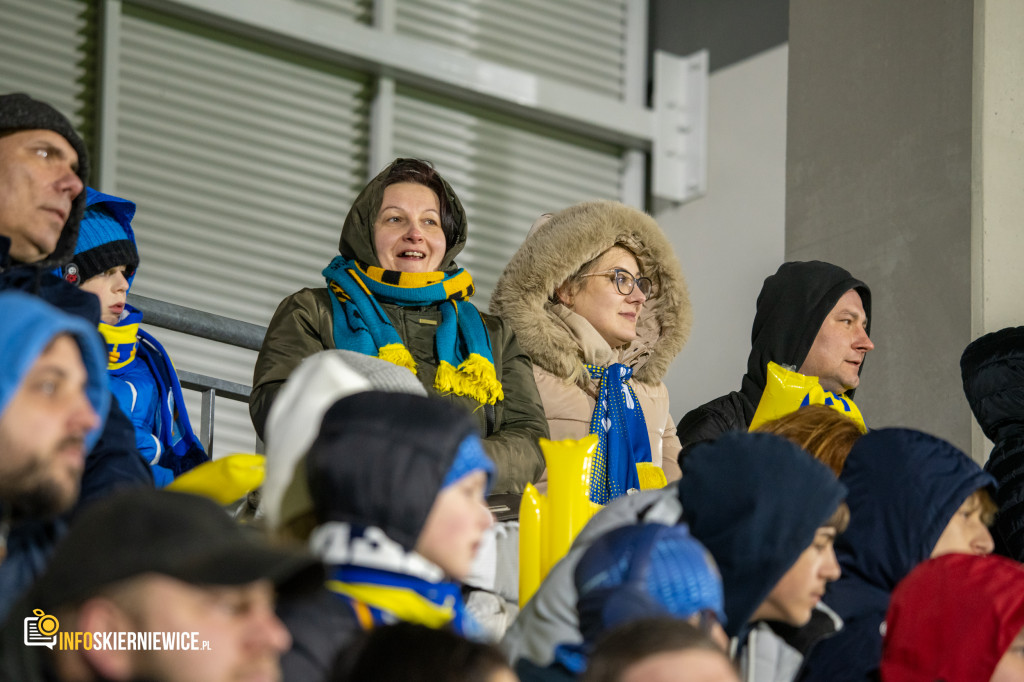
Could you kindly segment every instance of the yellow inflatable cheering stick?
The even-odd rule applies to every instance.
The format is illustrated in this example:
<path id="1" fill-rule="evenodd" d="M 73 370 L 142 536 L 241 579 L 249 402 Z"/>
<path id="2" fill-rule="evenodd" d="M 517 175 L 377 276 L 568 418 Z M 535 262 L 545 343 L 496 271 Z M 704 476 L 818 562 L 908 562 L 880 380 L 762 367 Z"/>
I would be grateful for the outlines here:
<path id="1" fill-rule="evenodd" d="M 588 499 L 592 463 L 597 446 L 597 436 L 592 434 L 578 440 L 569 439 L 557 441 L 540 438 L 540 444 L 547 466 L 548 489 L 546 497 L 530 483 L 524 491 L 520 509 L 520 549 L 519 554 L 520 570 L 519 603 L 523 606 L 535 592 L 551 567 L 566 554 L 574 538 L 586 523 L 600 507 Z"/>
<path id="2" fill-rule="evenodd" d="M 864 434 L 867 429 L 860 411 L 852 400 L 844 395 L 837 395 L 822 388 L 817 377 L 804 375 L 784 368 L 775 362 L 769 362 L 767 366 L 767 379 L 765 388 L 748 430 L 753 431 L 764 423 L 777 419 L 793 412 L 807 405 L 826 405 L 842 413 L 853 420 Z"/>
<path id="3" fill-rule="evenodd" d="M 166 490 L 196 494 L 212 499 L 223 506 L 233 503 L 257 488 L 262 484 L 265 476 L 265 456 L 254 454 L 231 454 L 201 464 L 178 477 L 166 486 Z"/>

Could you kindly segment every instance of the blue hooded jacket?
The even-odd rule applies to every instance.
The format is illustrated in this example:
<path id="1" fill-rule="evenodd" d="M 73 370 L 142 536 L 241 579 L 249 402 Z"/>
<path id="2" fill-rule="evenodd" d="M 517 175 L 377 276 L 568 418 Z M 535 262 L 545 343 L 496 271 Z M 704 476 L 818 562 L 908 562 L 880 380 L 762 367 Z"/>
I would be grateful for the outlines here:
<path id="1" fill-rule="evenodd" d="M 150 464 L 154 480 L 158 488 L 167 485 L 177 475 L 207 460 L 208 456 L 193 432 L 184 404 L 179 380 L 167 353 L 153 337 L 139 327 L 143 318 L 142 312 L 127 304 L 117 325 L 100 324 L 99 328 L 108 342 L 110 387 L 121 409 L 131 420 L 139 453 Z M 79 284 L 117 265 L 127 265 L 125 273 L 130 288 L 137 270 L 139 259 L 134 232 L 131 225 L 137 206 L 129 200 L 102 193 L 90 187 L 87 191 L 86 210 L 81 222 L 78 244 L 69 262 L 56 272 L 68 282 Z"/>
<path id="2" fill-rule="evenodd" d="M 0 318 L 5 322 L 0 328 L 0 356 L 3 360 L 0 376 L 0 417 L 32 366 L 52 340 L 60 334 L 69 333 L 79 346 L 88 376 L 86 394 L 95 411 L 105 419 L 109 405 L 110 394 L 106 387 L 106 353 L 96 331 L 84 319 L 66 314 L 35 297 L 18 291 L 0 292 Z M 87 435 L 87 446 L 91 447 L 96 441 L 102 428 L 102 424 Z"/>
<path id="3" fill-rule="evenodd" d="M 760 433 L 726 433 L 712 443 L 697 445 L 682 462 L 683 475 L 678 488 L 684 514 L 693 535 L 712 553 L 721 574 L 724 588 L 727 635 L 742 639 L 749 628 L 748 621 L 777 583 L 813 541 L 817 530 L 833 515 L 847 494 L 846 487 L 838 481 L 830 469 L 793 443 L 778 436 Z"/>
<path id="4" fill-rule="evenodd" d="M 0 343 L 0 416 L 4 414 L 32 366 L 55 337 L 65 333 L 70 334 L 78 344 L 87 373 L 86 395 L 96 413 L 101 417 L 100 424 L 86 435 L 86 447 L 91 449 L 99 437 L 111 401 L 106 379 L 106 353 L 94 328 L 85 320 L 59 311 L 38 298 L 18 291 L 0 292 Z M 0 564 L 0 621 L 4 617 L 14 600 L 29 586 L 44 567 L 52 547 L 64 527 L 57 520 L 29 519 L 14 526 L 7 538 L 7 556 Z M 8 511 L 0 499 L 0 517 L 6 517 Z"/>
<path id="5" fill-rule="evenodd" d="M 978 489 L 994 487 L 995 480 L 955 446 L 930 434 L 908 429 L 883 429 L 870 432 L 858 440 L 852 449 L 840 478 L 849 489 L 850 526 L 836 541 L 836 551 L 842 571 L 841 579 L 829 586 L 824 601 L 844 619 L 844 628 L 836 635 L 819 643 L 810 653 L 801 679 L 834 682 L 877 679 L 882 650 L 883 626 L 892 590 L 915 566 L 928 559 L 945 527 L 967 497 Z"/>

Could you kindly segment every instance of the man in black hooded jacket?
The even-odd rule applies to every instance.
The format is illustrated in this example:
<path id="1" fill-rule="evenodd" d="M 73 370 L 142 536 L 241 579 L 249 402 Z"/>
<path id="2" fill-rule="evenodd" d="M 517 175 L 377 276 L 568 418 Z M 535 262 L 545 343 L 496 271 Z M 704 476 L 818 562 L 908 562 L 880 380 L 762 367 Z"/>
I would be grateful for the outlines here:
<path id="1" fill-rule="evenodd" d="M 713 440 L 727 431 L 746 430 L 751 422 L 765 387 L 769 360 L 809 376 L 817 376 L 824 390 L 852 397 L 857 386 L 864 357 L 874 346 L 869 337 L 871 302 L 870 291 L 867 285 L 836 265 L 819 261 L 783 263 L 775 274 L 766 278 L 757 300 L 757 308 L 751 334 L 752 347 L 740 389 L 715 399 L 687 413 L 679 422 L 677 430 L 684 453 L 697 443 Z"/>

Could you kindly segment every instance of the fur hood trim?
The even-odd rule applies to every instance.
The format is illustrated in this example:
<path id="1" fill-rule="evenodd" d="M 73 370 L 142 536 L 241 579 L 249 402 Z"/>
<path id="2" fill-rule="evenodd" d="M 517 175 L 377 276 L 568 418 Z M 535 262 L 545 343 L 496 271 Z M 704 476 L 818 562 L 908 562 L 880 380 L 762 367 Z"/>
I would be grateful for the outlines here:
<path id="1" fill-rule="evenodd" d="M 688 338 L 692 321 L 692 311 L 684 277 L 671 245 L 654 219 L 646 213 L 614 201 L 594 201 L 574 205 L 535 225 L 500 277 L 490 303 L 490 312 L 501 317 L 513 328 L 520 344 L 536 365 L 560 377 L 578 381 L 584 372 L 578 344 L 546 304 L 555 290 L 582 266 L 619 242 L 629 244 L 637 254 L 642 272 L 654 281 L 656 296 L 645 305 L 637 324 L 638 337 L 623 355 L 637 360 L 627 363 L 638 367 L 634 378 L 647 384 L 658 384 Z"/>

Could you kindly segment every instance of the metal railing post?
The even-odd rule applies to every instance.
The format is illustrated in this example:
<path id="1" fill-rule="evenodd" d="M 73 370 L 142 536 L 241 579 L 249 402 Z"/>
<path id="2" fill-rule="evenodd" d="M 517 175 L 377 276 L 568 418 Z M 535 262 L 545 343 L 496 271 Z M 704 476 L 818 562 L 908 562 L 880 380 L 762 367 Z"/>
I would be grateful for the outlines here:
<path id="1" fill-rule="evenodd" d="M 211 388 L 201 392 L 202 397 L 200 423 L 200 432 L 199 437 L 207 453 L 212 453 L 213 438 L 214 432 L 214 419 L 216 390 Z"/>

